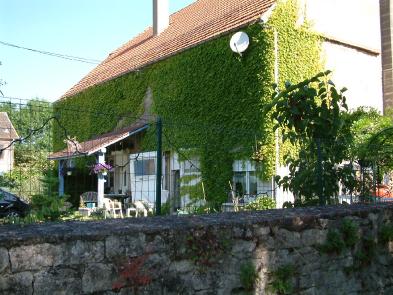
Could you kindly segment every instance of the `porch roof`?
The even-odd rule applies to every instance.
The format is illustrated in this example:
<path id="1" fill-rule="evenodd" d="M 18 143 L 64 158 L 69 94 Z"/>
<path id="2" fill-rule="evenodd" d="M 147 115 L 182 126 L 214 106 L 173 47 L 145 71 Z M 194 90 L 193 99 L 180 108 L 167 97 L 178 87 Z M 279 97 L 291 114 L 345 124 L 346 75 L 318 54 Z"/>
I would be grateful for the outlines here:
<path id="1" fill-rule="evenodd" d="M 74 140 L 70 140 L 68 147 L 60 151 L 51 154 L 48 158 L 50 160 L 61 160 L 86 156 L 92 155 L 100 150 L 118 142 L 130 136 L 138 133 L 148 128 L 149 123 L 145 120 L 141 119 L 131 125 L 120 130 L 113 131 L 96 137 L 87 141 L 80 143 Z"/>

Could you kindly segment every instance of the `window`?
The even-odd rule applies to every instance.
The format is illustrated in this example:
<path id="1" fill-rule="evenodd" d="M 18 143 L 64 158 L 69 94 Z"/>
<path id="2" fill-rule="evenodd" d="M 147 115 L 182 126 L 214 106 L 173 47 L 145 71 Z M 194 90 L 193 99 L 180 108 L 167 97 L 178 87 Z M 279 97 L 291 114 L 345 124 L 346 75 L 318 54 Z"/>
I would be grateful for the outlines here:
<path id="1" fill-rule="evenodd" d="M 134 168 L 135 176 L 151 175 L 155 175 L 155 160 L 153 159 L 148 159 L 146 160 L 139 160 L 134 162 Z"/>
<path id="2" fill-rule="evenodd" d="M 186 160 L 183 162 L 184 168 L 184 172 L 185 174 L 189 174 L 198 173 L 199 172 L 198 167 L 198 161 L 197 159 L 194 159 L 190 160 Z"/>

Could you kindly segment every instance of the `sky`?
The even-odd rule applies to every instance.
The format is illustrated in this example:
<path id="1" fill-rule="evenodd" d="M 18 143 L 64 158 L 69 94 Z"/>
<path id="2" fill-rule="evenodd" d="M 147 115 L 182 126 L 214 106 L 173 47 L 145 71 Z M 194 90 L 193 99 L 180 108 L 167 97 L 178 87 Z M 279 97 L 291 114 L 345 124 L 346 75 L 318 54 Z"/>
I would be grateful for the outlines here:
<path id="1" fill-rule="evenodd" d="M 0 0 L 0 41 L 39 50 L 98 60 L 104 60 L 108 54 L 141 32 L 152 23 L 152 0 Z M 0 88 L 4 96 L 23 99 L 39 98 L 51 101 L 55 101 L 93 69 L 96 65 L 62 59 L 6 46 L 0 44 L 0 78 L 7 83 Z M 169 0 L 171 14 L 196 0 Z"/>

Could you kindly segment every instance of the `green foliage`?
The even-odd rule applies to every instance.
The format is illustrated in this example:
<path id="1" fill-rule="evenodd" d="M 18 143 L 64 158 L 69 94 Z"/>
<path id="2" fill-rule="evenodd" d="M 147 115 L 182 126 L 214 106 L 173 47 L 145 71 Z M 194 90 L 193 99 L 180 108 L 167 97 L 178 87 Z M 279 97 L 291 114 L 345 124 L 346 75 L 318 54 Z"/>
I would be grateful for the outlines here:
<path id="1" fill-rule="evenodd" d="M 199 266 L 202 270 L 207 267 L 210 267 L 218 263 L 224 253 L 226 253 L 230 247 L 232 241 L 223 234 L 218 234 L 208 230 L 202 232 L 198 231 L 193 233 L 187 237 L 186 255 L 194 261 L 195 265 Z"/>
<path id="2" fill-rule="evenodd" d="M 295 273 L 295 269 L 293 265 L 288 264 L 280 267 L 275 271 L 273 272 L 272 276 L 273 280 L 270 285 L 270 288 L 276 293 L 281 295 L 292 294 L 293 290 L 293 285 L 291 281 L 291 279 Z"/>
<path id="3" fill-rule="evenodd" d="M 1 185 L 7 188 L 28 200 L 30 199 L 32 195 L 41 193 L 41 180 L 44 171 L 51 168 L 51 163 L 48 163 L 47 158 L 52 148 L 51 136 L 52 121 L 47 120 L 52 117 L 52 108 L 49 102 L 34 99 L 25 104 L 18 105 L 5 102 L 0 103 L 0 111 L 7 113 L 20 138 L 24 138 L 23 142 L 14 144 L 14 152 L 15 164 L 12 171 L 2 175 L 0 178 Z"/>
<path id="4" fill-rule="evenodd" d="M 170 215 L 170 204 L 169 199 L 168 201 L 163 204 L 162 203 L 161 211 L 161 215 Z"/>
<path id="5" fill-rule="evenodd" d="M 284 157 L 285 162 L 289 167 L 289 175 L 282 178 L 276 177 L 277 183 L 286 190 L 292 191 L 296 199 L 306 204 L 315 204 L 318 199 L 321 204 L 332 203 L 331 197 L 337 195 L 339 181 L 352 175 L 352 170 L 338 165 L 347 157 L 348 129 L 343 115 L 347 109 L 346 100 L 343 94 L 345 88 L 339 91 L 329 79 L 330 72 L 326 71 L 295 85 L 287 84 L 285 90 L 279 93 L 265 109 L 266 112 L 272 111 L 273 117 L 277 120 L 273 129 L 282 128 L 283 142 L 287 142 L 297 147 L 298 151 L 294 156 L 290 154 Z"/>
<path id="6" fill-rule="evenodd" d="M 325 243 L 320 246 L 320 251 L 324 253 L 333 253 L 340 254 L 345 247 L 345 243 L 339 231 L 335 230 L 329 230 L 327 236 Z"/>
<path id="7" fill-rule="evenodd" d="M 244 289 L 248 291 L 252 291 L 258 278 L 258 276 L 255 265 L 250 261 L 247 262 L 241 265 L 240 272 L 240 281 Z"/>
<path id="8" fill-rule="evenodd" d="M 257 199 L 247 204 L 245 207 L 246 210 L 263 210 L 274 209 L 276 208 L 276 204 L 275 200 L 271 197 L 260 196 L 262 197 L 257 197 Z"/>
<path id="9" fill-rule="evenodd" d="M 153 93 L 153 101 L 152 112 L 162 117 L 164 128 L 164 150 L 192 149 L 200 156 L 201 180 L 204 184 L 206 199 L 210 206 L 217 209 L 227 198 L 228 181 L 233 178 L 232 165 L 234 159 L 248 159 L 252 156 L 255 140 L 263 147 L 262 158 L 257 159 L 262 163 L 262 178 L 269 178 L 274 170 L 274 138 L 271 121 L 259 111 L 267 103 L 271 101 L 274 63 L 273 48 L 273 31 L 263 28 L 257 23 L 244 28 L 251 38 L 250 47 L 241 58 L 229 49 L 230 34 L 210 41 L 147 67 L 139 71 L 126 74 L 118 78 L 87 89 L 80 93 L 56 103 L 55 110 L 72 137 L 76 136 L 78 141 L 83 141 L 112 130 L 122 124 L 130 123 L 144 113 L 144 98 L 149 87 Z M 297 28 L 297 1 L 280 1 L 272 15 L 269 25 L 277 29 L 279 37 L 280 85 L 286 80 L 299 81 L 307 76 L 311 76 L 320 70 L 320 39 L 309 32 L 307 23 Z M 54 135 L 54 145 L 57 150 L 65 147 L 61 131 L 58 127 Z M 143 145 L 145 149 L 154 150 L 154 130 L 149 130 L 145 137 L 150 143 Z M 200 187 L 194 196 L 201 198 Z M 79 110 L 89 110 L 81 115 Z"/>
<path id="10" fill-rule="evenodd" d="M 325 243 L 319 246 L 320 251 L 324 253 L 334 253 L 339 254 L 345 249 L 354 247 L 359 240 L 359 235 L 358 233 L 359 229 L 357 225 L 352 221 L 348 219 L 344 219 L 339 229 L 340 230 L 333 229 L 328 231 L 327 237 Z"/>
<path id="11" fill-rule="evenodd" d="M 373 238 L 374 237 L 368 236 L 370 237 L 365 237 L 362 239 L 362 243 L 361 247 L 355 254 L 354 267 L 357 268 L 369 265 L 374 257 L 375 257 L 376 251 L 376 244 Z"/>
<path id="12" fill-rule="evenodd" d="M 359 235 L 358 233 L 359 229 L 357 225 L 349 219 L 345 219 L 341 225 L 340 230 L 340 231 L 342 235 L 345 246 L 350 248 L 355 246 L 359 239 Z"/>
<path id="13" fill-rule="evenodd" d="M 391 241 L 393 241 L 393 225 L 391 224 L 387 224 L 382 226 L 379 232 L 379 241 L 383 244 L 385 244 Z"/>
<path id="14" fill-rule="evenodd" d="M 39 220 L 43 220 L 54 221 L 59 220 L 63 213 L 65 213 L 63 209 L 64 207 L 64 198 L 60 198 L 55 195 L 43 195 L 34 195 L 31 200 L 31 205 L 36 215 Z"/>

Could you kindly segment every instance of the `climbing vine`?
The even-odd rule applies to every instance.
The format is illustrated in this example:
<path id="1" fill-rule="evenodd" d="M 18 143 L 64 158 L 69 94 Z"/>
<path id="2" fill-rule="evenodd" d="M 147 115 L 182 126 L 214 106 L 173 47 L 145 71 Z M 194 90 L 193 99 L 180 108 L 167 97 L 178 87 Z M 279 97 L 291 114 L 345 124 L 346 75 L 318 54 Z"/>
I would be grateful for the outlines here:
<path id="1" fill-rule="evenodd" d="M 274 79 L 274 46 L 272 30 L 255 23 L 243 29 L 249 35 L 251 40 L 249 49 L 241 57 L 230 50 L 229 46 L 230 34 L 215 39 L 137 71 L 87 89 L 71 97 L 56 102 L 55 110 L 71 135 L 82 141 L 130 123 L 145 112 L 144 101 L 148 88 L 152 91 L 153 103 L 151 111 L 162 117 L 164 126 L 164 149 L 189 148 L 199 155 L 201 175 L 205 188 L 206 200 L 214 206 L 219 204 L 227 198 L 228 181 L 232 179 L 232 164 L 234 159 L 240 158 L 249 159 L 255 151 L 256 142 L 258 148 L 263 147 L 263 158 L 258 159 L 262 166 L 261 177 L 266 179 L 274 173 L 275 156 L 274 151 L 274 137 L 271 120 L 262 115 L 261 110 L 266 103 L 270 102 L 273 92 L 271 85 Z M 321 68 L 320 57 L 320 39 L 310 31 L 307 22 L 297 27 L 298 11 L 297 0 L 279 1 L 269 21 L 269 27 L 277 29 L 279 38 L 279 55 L 280 87 L 287 80 L 297 82 L 318 72 Z M 59 131 L 55 132 L 55 146 L 58 150 L 64 147 Z M 144 145 L 148 149 L 155 146 Z M 81 114 L 79 110 L 87 110 Z"/>

